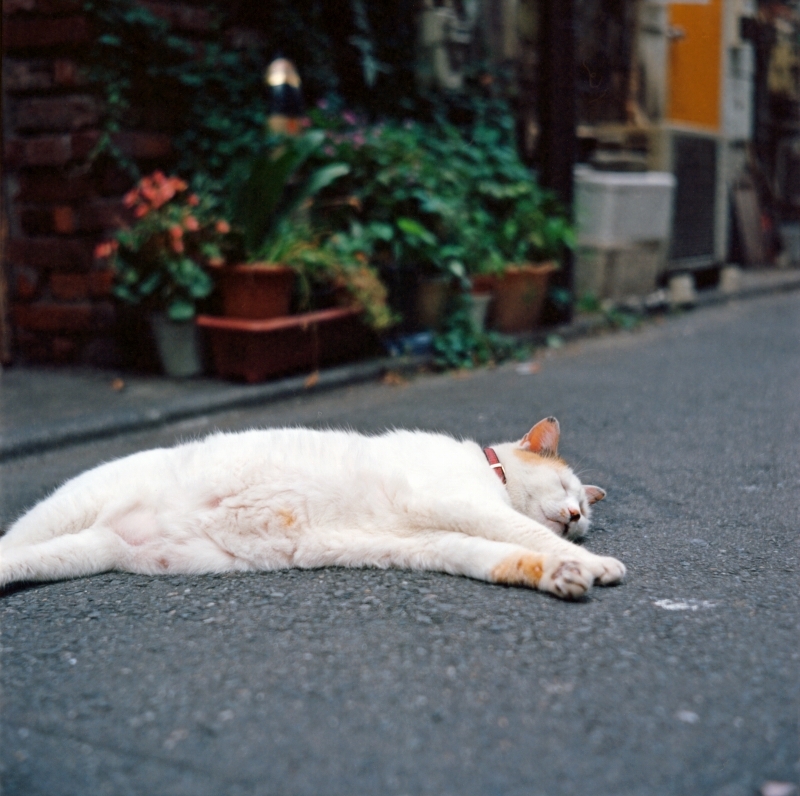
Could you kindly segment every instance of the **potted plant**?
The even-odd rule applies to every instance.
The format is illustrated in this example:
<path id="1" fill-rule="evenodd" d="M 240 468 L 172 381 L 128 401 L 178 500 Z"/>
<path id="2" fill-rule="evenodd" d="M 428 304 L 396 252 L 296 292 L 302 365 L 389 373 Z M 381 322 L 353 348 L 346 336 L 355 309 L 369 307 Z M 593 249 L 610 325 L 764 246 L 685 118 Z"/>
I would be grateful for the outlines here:
<path id="1" fill-rule="evenodd" d="M 366 333 L 363 321 L 374 329 L 385 328 L 391 321 L 384 289 L 364 250 L 366 240 L 355 231 L 328 234 L 312 222 L 309 205 L 316 194 L 348 171 L 347 165 L 332 162 L 317 168 L 300 169 L 323 139 L 321 133 L 311 132 L 298 139 L 283 139 L 268 153 L 235 168 L 232 178 L 234 224 L 251 263 L 220 269 L 223 302 L 228 305 L 228 317 L 202 316 L 198 322 L 208 332 L 215 369 L 220 376 L 253 382 L 296 370 L 311 369 L 364 355 L 374 348 L 375 338 Z M 285 288 L 295 286 L 295 306 L 302 312 L 290 314 L 291 292 L 284 293 L 280 307 L 268 297 L 255 297 L 257 289 L 282 277 Z M 229 296 L 234 292 L 246 294 L 248 306 L 242 301 L 231 318 Z"/>
<path id="2" fill-rule="evenodd" d="M 223 267 L 219 274 L 223 312 L 226 316 L 254 319 L 265 319 L 289 314 L 299 259 L 297 255 L 311 244 L 308 238 L 308 225 L 304 215 L 307 205 L 317 193 L 349 170 L 344 163 L 331 163 L 314 170 L 302 179 L 298 171 L 322 142 L 324 135 L 318 131 L 312 131 L 299 138 L 283 137 L 266 152 L 254 158 L 235 164 L 229 176 L 229 188 L 232 195 L 231 213 L 235 227 L 241 235 L 246 262 Z"/>
<path id="3" fill-rule="evenodd" d="M 538 324 L 547 294 L 550 275 L 557 269 L 565 248 L 574 246 L 574 233 L 566 218 L 547 197 L 541 201 L 536 198 L 520 203 L 515 214 L 508 221 L 508 227 L 504 229 L 509 264 L 498 281 L 495 291 L 494 323 L 500 331 L 509 332 L 530 330 Z"/>
<path id="4" fill-rule="evenodd" d="M 447 158 L 451 142 L 441 129 L 409 121 L 368 124 L 351 112 L 336 113 L 317 109 L 311 112 L 314 121 L 325 129 L 325 145 L 313 155 L 314 162 L 323 163 L 325 157 L 346 163 L 350 169 L 349 174 L 335 184 L 335 198 L 329 195 L 327 221 L 332 228 L 346 230 L 358 225 L 369 240 L 371 256 L 389 293 L 389 300 L 402 332 L 439 327 L 455 281 L 450 265 L 456 259 L 448 249 L 465 182 Z"/>
<path id="5" fill-rule="evenodd" d="M 386 290 L 364 253 L 355 249 L 353 240 L 343 232 L 319 241 L 309 233 L 285 256 L 300 284 L 299 297 L 304 312 L 265 319 L 254 319 L 202 316 L 197 321 L 208 333 L 215 370 L 222 377 L 257 382 L 272 377 L 301 370 L 315 371 L 322 366 L 350 360 L 379 352 L 378 342 L 370 330 L 379 331 L 389 326 L 393 319 L 386 302 Z M 323 285 L 331 289 L 322 292 L 316 289 Z"/>
<path id="6" fill-rule="evenodd" d="M 98 245 L 95 256 L 109 260 L 114 272 L 113 295 L 124 303 L 138 307 L 147 314 L 164 371 L 170 376 L 185 377 L 200 374 L 202 363 L 194 321 L 198 304 L 210 295 L 214 285 L 209 268 L 222 262 L 230 225 L 220 214 L 210 193 L 199 190 L 190 191 L 186 181 L 157 171 L 142 179 L 124 198 L 124 204 L 131 210 L 132 222 L 116 232 L 114 238 Z"/>
<path id="7" fill-rule="evenodd" d="M 574 232 L 566 217 L 549 194 L 531 180 L 525 195 L 519 197 L 505 215 L 500 217 L 486 238 L 493 248 L 493 257 L 486 257 L 486 264 L 473 278 L 473 287 L 491 288 L 493 296 L 492 321 L 495 328 L 505 333 L 529 331 L 538 324 L 547 294 L 550 275 L 556 270 L 565 249 L 574 246 Z"/>

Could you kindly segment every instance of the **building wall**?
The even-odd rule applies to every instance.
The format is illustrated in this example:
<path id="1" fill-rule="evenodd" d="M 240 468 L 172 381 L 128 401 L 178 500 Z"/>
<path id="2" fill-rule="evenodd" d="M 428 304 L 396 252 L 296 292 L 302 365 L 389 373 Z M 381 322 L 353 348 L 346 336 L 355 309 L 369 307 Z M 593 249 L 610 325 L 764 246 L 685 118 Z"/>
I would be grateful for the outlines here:
<path id="1" fill-rule="evenodd" d="M 15 358 L 50 361 L 114 362 L 120 353 L 114 347 L 116 312 L 110 297 L 111 275 L 93 256 L 94 246 L 126 217 L 121 198 L 135 179 L 106 157 L 92 157 L 103 132 L 103 100 L 88 87 L 84 65 L 94 35 L 80 0 L 3 0 L 3 158 L 2 187 L 7 236 L 4 247 L 3 272 L 7 285 L 11 346 Z M 151 130 L 130 130 L 113 135 L 114 144 L 144 171 L 169 163 L 172 154 L 170 137 Z M 201 11 L 175 3 L 147 3 L 147 8 L 168 18 L 175 26 L 194 29 L 203 21 Z"/>

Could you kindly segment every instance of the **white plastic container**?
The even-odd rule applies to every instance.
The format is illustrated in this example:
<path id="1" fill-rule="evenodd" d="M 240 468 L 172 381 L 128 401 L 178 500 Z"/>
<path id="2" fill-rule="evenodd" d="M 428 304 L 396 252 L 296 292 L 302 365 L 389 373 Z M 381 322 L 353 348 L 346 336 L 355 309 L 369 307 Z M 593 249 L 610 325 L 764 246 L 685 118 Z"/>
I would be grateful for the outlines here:
<path id="1" fill-rule="evenodd" d="M 674 175 L 666 172 L 609 172 L 597 171 L 585 166 L 575 168 L 576 223 L 579 246 L 603 248 L 619 248 L 633 243 L 665 241 L 670 237 L 673 197 L 676 181 Z"/>

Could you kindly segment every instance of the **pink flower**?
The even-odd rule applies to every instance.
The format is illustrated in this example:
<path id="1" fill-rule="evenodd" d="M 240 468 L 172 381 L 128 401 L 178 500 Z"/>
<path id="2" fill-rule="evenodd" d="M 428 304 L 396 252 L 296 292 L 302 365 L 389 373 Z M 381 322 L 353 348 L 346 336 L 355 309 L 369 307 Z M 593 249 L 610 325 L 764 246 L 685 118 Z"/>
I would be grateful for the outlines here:
<path id="1" fill-rule="evenodd" d="M 230 232 L 230 225 L 226 220 L 222 219 L 217 222 L 215 226 L 216 231 L 221 234 L 226 234 Z"/>
<path id="2" fill-rule="evenodd" d="M 342 119 L 346 122 L 351 125 L 356 125 L 357 121 L 355 114 L 350 111 L 344 111 L 342 114 Z"/>
<path id="3" fill-rule="evenodd" d="M 199 199 L 196 194 L 192 194 L 187 198 L 187 202 L 189 205 L 194 207 L 198 205 L 200 200 Z"/>
<path id="4" fill-rule="evenodd" d="M 188 231 L 197 231 L 200 227 L 199 223 L 195 217 L 190 215 L 185 218 L 184 223 L 184 228 Z"/>

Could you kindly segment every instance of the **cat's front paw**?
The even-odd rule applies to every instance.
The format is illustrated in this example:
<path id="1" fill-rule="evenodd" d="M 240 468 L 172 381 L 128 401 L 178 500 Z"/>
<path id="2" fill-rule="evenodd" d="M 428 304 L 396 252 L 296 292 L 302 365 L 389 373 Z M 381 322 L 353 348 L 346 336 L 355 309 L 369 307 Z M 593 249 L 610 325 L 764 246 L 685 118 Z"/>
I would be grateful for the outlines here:
<path id="1" fill-rule="evenodd" d="M 626 568 L 624 564 L 613 557 L 593 555 L 587 563 L 593 574 L 594 581 L 602 585 L 614 585 L 620 583 L 626 575 Z"/>
<path id="2" fill-rule="evenodd" d="M 575 599 L 584 595 L 591 587 L 595 579 L 592 569 L 584 563 L 576 560 L 564 560 L 556 559 L 545 570 L 539 584 L 540 589 L 554 594 L 564 599 Z"/>

